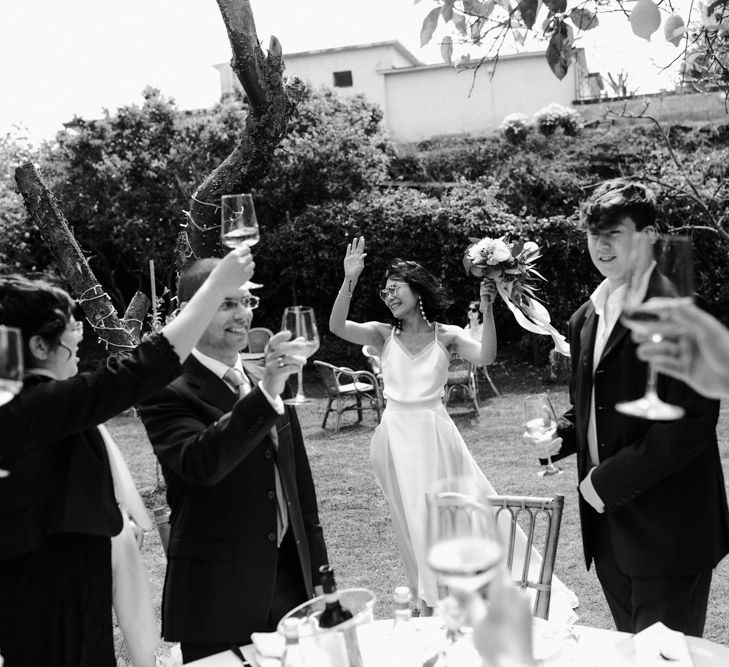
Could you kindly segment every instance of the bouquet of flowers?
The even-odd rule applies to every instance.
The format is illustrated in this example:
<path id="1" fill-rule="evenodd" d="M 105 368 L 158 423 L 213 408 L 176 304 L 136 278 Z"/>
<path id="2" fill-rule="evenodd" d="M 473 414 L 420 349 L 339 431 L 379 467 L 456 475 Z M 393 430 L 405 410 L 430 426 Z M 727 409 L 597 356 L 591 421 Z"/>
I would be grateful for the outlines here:
<path id="1" fill-rule="evenodd" d="M 497 291 L 518 322 L 524 329 L 538 334 L 549 335 L 553 338 L 556 350 L 561 354 L 569 357 L 569 348 L 564 337 L 550 323 L 550 316 L 547 310 L 538 300 L 535 294 L 534 282 L 538 279 L 545 280 L 535 268 L 536 260 L 541 256 L 539 246 L 531 241 L 519 241 L 511 243 L 506 236 L 495 239 L 487 237 L 482 239 L 470 238 L 471 243 L 464 253 L 463 264 L 467 273 L 483 279 L 495 280 Z"/>

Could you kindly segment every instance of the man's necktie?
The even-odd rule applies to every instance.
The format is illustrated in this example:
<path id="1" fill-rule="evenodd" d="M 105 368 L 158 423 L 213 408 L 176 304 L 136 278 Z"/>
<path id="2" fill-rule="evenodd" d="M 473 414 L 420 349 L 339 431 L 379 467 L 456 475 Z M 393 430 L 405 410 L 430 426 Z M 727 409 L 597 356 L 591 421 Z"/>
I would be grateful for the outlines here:
<path id="1" fill-rule="evenodd" d="M 288 514 L 283 486 L 282 484 L 278 465 L 274 462 L 275 484 L 275 489 L 277 501 L 277 543 L 280 547 L 284 535 L 288 526 Z M 240 399 L 250 391 L 250 385 L 244 373 L 232 366 L 224 375 L 224 379 L 238 395 Z M 270 436 L 276 450 L 278 449 L 278 436 L 275 426 L 270 430 Z"/>

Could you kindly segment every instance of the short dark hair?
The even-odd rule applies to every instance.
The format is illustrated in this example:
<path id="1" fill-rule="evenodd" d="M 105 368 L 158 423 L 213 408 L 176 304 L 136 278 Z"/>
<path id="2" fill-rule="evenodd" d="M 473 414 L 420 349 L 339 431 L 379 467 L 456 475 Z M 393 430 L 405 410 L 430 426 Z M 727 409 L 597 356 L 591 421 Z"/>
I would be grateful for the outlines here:
<path id="1" fill-rule="evenodd" d="M 478 300 L 473 300 L 469 302 L 468 306 L 469 310 L 475 307 L 478 317 L 478 322 L 481 323 L 483 322 L 483 315 L 480 310 L 480 301 Z"/>
<path id="2" fill-rule="evenodd" d="M 177 289 L 177 301 L 179 307 L 183 302 L 188 302 L 204 283 L 212 271 L 223 260 L 215 257 L 209 257 L 207 258 L 197 259 L 187 262 L 183 267 L 178 278 Z"/>
<path id="3" fill-rule="evenodd" d="M 34 336 L 39 336 L 52 347 L 57 346 L 73 314 L 75 302 L 66 291 L 42 279 L 30 279 L 18 274 L 0 276 L 0 324 L 18 328 L 22 331 L 24 361 L 27 368 L 34 367 L 34 357 L 30 354 L 29 341 Z"/>
<path id="4" fill-rule="evenodd" d="M 640 182 L 622 178 L 616 178 L 601 183 L 587 200 L 580 206 L 580 216 L 583 228 L 590 232 L 599 232 L 604 231 L 620 223 L 624 217 L 629 217 L 635 224 L 637 231 L 649 226 L 659 227 L 657 220 L 657 210 L 654 192 Z"/>
<path id="5" fill-rule="evenodd" d="M 411 288 L 422 300 L 423 309 L 428 320 L 432 321 L 436 320 L 438 315 L 442 315 L 453 302 L 449 297 L 445 289 L 430 272 L 417 262 L 395 258 L 386 270 L 380 282 L 378 289 L 382 290 L 386 285 L 388 279 L 399 279 L 408 284 Z"/>

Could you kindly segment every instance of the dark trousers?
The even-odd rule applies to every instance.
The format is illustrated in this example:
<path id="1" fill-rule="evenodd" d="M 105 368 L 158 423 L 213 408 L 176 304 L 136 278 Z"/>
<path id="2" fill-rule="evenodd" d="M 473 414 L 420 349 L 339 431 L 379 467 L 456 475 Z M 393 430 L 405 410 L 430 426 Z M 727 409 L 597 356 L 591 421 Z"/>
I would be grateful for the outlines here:
<path id="1" fill-rule="evenodd" d="M 600 516 L 596 554 L 594 558 L 596 573 L 602 587 L 618 631 L 636 633 L 659 621 L 674 630 L 693 636 L 701 637 L 704 629 L 712 573 L 712 569 L 672 576 L 646 577 L 634 577 L 623 572 L 617 565 L 608 530 L 607 520 Z"/>
<path id="2" fill-rule="evenodd" d="M 276 630 L 278 623 L 285 614 L 293 608 L 305 602 L 308 598 L 294 537 L 293 530 L 288 529 L 278 550 L 276 581 L 274 585 L 274 591 L 266 623 L 255 630 L 262 632 L 271 632 Z M 182 642 L 181 649 L 184 663 L 189 663 L 209 656 L 245 645 L 251 642 L 250 634 L 241 637 L 234 642 L 223 644 L 194 644 Z"/>

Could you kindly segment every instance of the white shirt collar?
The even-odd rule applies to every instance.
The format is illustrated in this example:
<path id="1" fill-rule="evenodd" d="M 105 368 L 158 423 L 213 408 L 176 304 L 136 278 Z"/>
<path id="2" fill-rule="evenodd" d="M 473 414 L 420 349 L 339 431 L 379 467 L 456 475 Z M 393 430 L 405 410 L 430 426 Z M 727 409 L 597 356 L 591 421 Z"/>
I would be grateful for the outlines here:
<path id="1" fill-rule="evenodd" d="M 609 303 L 610 309 L 617 305 L 621 305 L 627 288 L 627 283 L 624 283 L 610 293 L 609 288 L 609 283 L 607 279 L 604 279 L 590 296 L 596 312 L 599 316 L 603 316 L 606 304 Z M 640 280 L 640 287 L 641 301 L 644 299 L 647 292 L 649 280 L 656 265 L 655 259 L 650 264 Z"/>
<path id="2" fill-rule="evenodd" d="M 196 348 L 192 348 L 191 353 L 199 362 L 221 379 L 223 379 L 230 366 L 201 352 Z M 247 379 L 240 356 L 238 356 L 233 367 L 242 372 Z"/>

